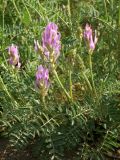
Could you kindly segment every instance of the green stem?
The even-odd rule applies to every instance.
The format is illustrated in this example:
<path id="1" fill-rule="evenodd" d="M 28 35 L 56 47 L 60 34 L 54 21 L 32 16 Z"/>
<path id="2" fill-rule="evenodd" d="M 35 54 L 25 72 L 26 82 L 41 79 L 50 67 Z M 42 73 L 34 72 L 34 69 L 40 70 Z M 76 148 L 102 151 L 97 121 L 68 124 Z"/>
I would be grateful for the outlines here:
<path id="1" fill-rule="evenodd" d="M 4 25 L 5 27 L 4 22 L 4 15 L 5 11 L 3 9 L 3 33 L 4 31 Z"/>
<path id="2" fill-rule="evenodd" d="M 71 101 L 71 97 L 64 87 L 60 80 L 58 75 L 55 69 L 54 68 L 53 72 L 55 76 L 57 81 L 65 93 L 69 100 L 70 99 Z"/>
<path id="3" fill-rule="evenodd" d="M 79 56 L 81 55 L 77 55 L 77 57 L 79 60 L 81 66 L 82 74 L 90 90 L 92 91 L 92 87 L 89 80 L 88 79 L 84 71 L 85 69 L 84 63 L 81 57 Z"/>
<path id="4" fill-rule="evenodd" d="M 108 19 L 108 14 L 107 9 L 106 0 L 104 0 L 104 4 L 105 12 L 106 19 Z"/>
<path id="5" fill-rule="evenodd" d="M 70 4 L 70 0 L 68 0 L 68 14 L 71 19 L 71 13 Z"/>
<path id="6" fill-rule="evenodd" d="M 23 4 L 24 5 L 29 16 L 30 21 L 32 21 L 32 18 L 30 13 L 24 1 L 25 0 L 22 0 Z"/>
<path id="7" fill-rule="evenodd" d="M 91 91 L 92 91 L 92 87 L 85 73 L 83 71 L 82 73 L 88 86 Z"/>
<path id="8" fill-rule="evenodd" d="M 70 87 L 70 94 L 72 101 L 73 99 L 72 86 L 72 71 L 70 69 L 69 73 L 69 77 Z"/>
<path id="9" fill-rule="evenodd" d="M 94 82 L 93 74 L 92 63 L 92 55 L 93 54 L 89 53 L 89 61 L 90 71 L 91 79 L 93 90 L 95 94 L 95 97 L 97 95 L 96 92 L 96 90 Z"/>
<path id="10" fill-rule="evenodd" d="M 47 108 L 45 100 L 45 96 L 43 96 L 42 99 L 43 104 L 45 108 Z"/>
<path id="11" fill-rule="evenodd" d="M 118 22 L 119 27 L 120 25 L 120 1 L 119 3 L 119 7 L 118 18 L 119 16 Z"/>
<path id="12" fill-rule="evenodd" d="M 15 9 L 18 14 L 20 19 L 21 19 L 21 15 L 16 5 L 15 0 L 12 0 L 13 6 L 14 4 Z"/>
<path id="13" fill-rule="evenodd" d="M 71 14 L 71 7 L 70 0 L 68 0 L 68 11 L 69 21 L 72 29 L 72 25 Z"/>

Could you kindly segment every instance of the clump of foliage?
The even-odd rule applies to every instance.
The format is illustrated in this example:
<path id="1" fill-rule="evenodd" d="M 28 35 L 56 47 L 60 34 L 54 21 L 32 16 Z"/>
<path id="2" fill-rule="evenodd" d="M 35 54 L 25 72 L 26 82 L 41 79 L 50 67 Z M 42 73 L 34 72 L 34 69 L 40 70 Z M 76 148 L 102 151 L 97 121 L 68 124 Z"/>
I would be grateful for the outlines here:
<path id="1" fill-rule="evenodd" d="M 100 0 L 96 1 L 88 0 L 84 1 L 74 0 L 23 0 L 21 1 L 9 0 L 4 1 L 0 0 L 0 25 L 0 100 L 0 134 L 9 138 L 11 145 L 18 149 L 27 146 L 32 142 L 35 146 L 33 152 L 40 159 L 47 160 L 52 159 L 71 159 L 75 160 L 80 159 L 86 160 L 90 159 L 94 160 L 105 159 L 120 148 L 120 67 L 119 63 L 120 59 L 120 47 L 119 43 L 120 39 L 120 5 L 119 1 L 106 0 L 102 1 Z M 34 51 L 34 40 L 38 40 L 40 45 L 44 29 L 49 22 L 53 22 L 58 25 L 61 36 L 61 46 L 60 55 L 55 62 L 55 69 L 52 65 L 52 71 L 49 72 L 50 81 L 50 85 L 46 95 L 40 94 L 42 88 L 36 89 L 35 84 L 35 74 L 38 66 L 46 64 L 41 57 L 39 59 L 39 54 Z M 97 43 L 91 55 L 83 35 L 84 30 L 86 23 L 92 26 L 93 33 L 96 29 L 98 39 Z M 20 68 L 13 67 L 9 64 L 9 60 L 8 48 L 12 43 L 18 46 L 20 58 Z M 47 63 L 48 67 L 51 64 Z"/>

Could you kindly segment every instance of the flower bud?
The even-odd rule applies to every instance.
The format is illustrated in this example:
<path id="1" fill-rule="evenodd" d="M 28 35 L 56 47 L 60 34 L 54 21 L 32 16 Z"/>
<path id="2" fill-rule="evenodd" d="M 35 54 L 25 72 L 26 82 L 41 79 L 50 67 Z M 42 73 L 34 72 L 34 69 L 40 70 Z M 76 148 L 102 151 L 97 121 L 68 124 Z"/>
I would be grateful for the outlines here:
<path id="1" fill-rule="evenodd" d="M 86 39 L 89 47 L 90 52 L 94 52 L 93 51 L 95 48 L 96 44 L 98 40 L 97 36 L 96 35 L 96 30 L 95 32 L 94 39 L 93 36 L 92 29 L 90 25 L 88 24 L 86 24 L 84 32 L 84 35 L 85 41 Z"/>
<path id="2" fill-rule="evenodd" d="M 9 64 L 13 65 L 12 66 L 20 68 L 21 64 L 19 61 L 19 56 L 18 47 L 13 44 L 11 46 L 10 45 L 8 49 L 9 59 Z"/>
<path id="3" fill-rule="evenodd" d="M 50 84 L 49 83 L 49 71 L 46 67 L 45 69 L 42 65 L 40 65 L 37 70 L 36 75 L 36 80 L 35 84 L 36 82 L 36 87 L 41 91 L 41 95 L 43 96 L 47 96 L 46 95 L 48 91 L 49 87 Z"/>

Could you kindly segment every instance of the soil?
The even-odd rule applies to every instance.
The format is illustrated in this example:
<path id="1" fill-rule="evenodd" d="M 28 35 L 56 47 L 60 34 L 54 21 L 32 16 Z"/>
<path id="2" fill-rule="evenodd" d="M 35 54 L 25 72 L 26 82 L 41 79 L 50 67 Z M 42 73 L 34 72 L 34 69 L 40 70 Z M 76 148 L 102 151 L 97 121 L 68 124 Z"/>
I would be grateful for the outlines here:
<path id="1" fill-rule="evenodd" d="M 2 139 L 0 136 L 0 160 L 22 160 L 20 159 L 25 160 L 35 160 L 39 158 L 37 157 L 35 157 L 32 155 L 33 151 L 32 153 L 32 149 L 31 145 L 30 145 L 23 150 L 16 151 L 18 150 L 15 149 L 10 147 L 8 139 L 2 137 Z M 120 150 L 118 150 L 117 150 L 117 155 L 116 153 L 114 154 L 108 154 L 106 158 L 106 160 L 120 160 Z M 71 160 L 73 159 L 69 157 L 73 157 L 71 155 L 71 153 L 67 153 L 66 152 L 67 156 L 66 155 L 67 159 Z M 119 155 L 118 152 L 118 151 L 119 151 Z"/>
<path id="2" fill-rule="evenodd" d="M 0 138 L 0 160 L 22 160 L 20 159 L 27 160 L 35 160 L 35 158 L 33 158 L 31 154 L 30 149 L 28 150 L 29 149 L 22 150 L 18 152 L 17 150 L 10 147 L 9 142 L 8 140 L 4 138 Z"/>

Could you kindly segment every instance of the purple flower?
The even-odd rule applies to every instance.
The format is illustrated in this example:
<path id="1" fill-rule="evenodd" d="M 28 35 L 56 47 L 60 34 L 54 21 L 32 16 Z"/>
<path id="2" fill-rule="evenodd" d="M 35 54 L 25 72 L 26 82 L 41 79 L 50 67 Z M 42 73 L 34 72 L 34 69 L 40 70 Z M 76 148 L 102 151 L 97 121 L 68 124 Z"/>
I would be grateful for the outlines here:
<path id="1" fill-rule="evenodd" d="M 50 22 L 46 27 L 43 33 L 42 40 L 42 44 L 44 55 L 48 58 L 46 59 L 50 59 L 52 57 L 54 59 L 54 63 L 59 56 L 60 54 L 61 45 L 60 42 L 60 38 L 61 36 L 59 32 L 58 31 L 58 26 L 54 23 Z"/>
<path id="2" fill-rule="evenodd" d="M 50 86 L 49 81 L 49 72 L 47 68 L 45 68 L 41 65 L 40 65 L 37 70 L 36 75 L 36 85 L 38 89 L 41 89 L 41 92 L 44 97 L 46 95 L 49 88 L 49 84 Z"/>
<path id="3" fill-rule="evenodd" d="M 95 34 L 94 38 L 93 40 L 93 35 L 91 26 L 88 24 L 86 24 L 84 32 L 84 37 L 87 41 L 89 46 L 89 50 L 90 49 L 93 51 L 95 49 L 95 45 L 96 45 L 98 39 L 96 35 L 96 31 Z"/>
<path id="4" fill-rule="evenodd" d="M 19 56 L 18 47 L 13 44 L 11 46 L 10 45 L 8 49 L 9 57 L 9 63 L 14 66 L 20 68 L 21 64 L 19 61 Z"/>
<path id="5" fill-rule="evenodd" d="M 91 35 L 92 37 L 92 30 L 90 26 L 88 25 L 90 24 L 86 24 L 84 32 L 84 38 L 88 40 L 89 42 Z"/>

